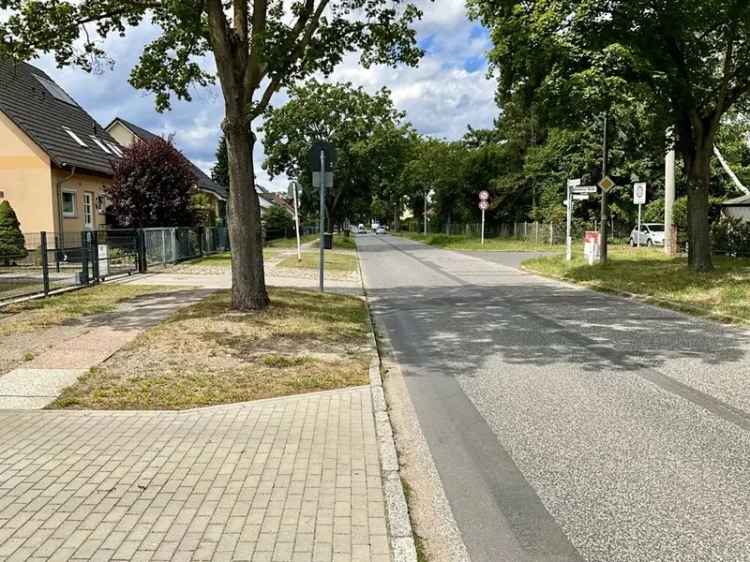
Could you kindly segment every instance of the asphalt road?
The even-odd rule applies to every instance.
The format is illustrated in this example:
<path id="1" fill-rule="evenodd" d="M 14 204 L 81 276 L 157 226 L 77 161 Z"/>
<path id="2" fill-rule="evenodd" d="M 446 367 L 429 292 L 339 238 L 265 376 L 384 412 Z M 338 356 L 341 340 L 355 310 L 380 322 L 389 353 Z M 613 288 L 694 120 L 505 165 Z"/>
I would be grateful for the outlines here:
<path id="1" fill-rule="evenodd" d="M 391 236 L 359 236 L 358 241 L 366 285 L 379 321 L 389 335 L 458 526 L 473 561 L 750 561 L 750 333 L 536 277 L 480 256 L 449 252 Z"/>

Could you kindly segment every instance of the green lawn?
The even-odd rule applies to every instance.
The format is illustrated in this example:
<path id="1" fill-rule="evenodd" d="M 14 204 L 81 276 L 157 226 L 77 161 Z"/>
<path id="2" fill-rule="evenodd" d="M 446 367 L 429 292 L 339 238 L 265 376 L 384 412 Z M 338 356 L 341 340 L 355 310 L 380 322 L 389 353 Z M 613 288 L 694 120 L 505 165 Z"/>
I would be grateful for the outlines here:
<path id="1" fill-rule="evenodd" d="M 356 254 L 344 253 L 338 253 L 334 251 L 325 251 L 325 266 L 329 271 L 350 272 L 354 272 L 358 267 L 358 263 Z M 300 268 L 317 269 L 319 266 L 319 252 L 302 252 L 302 262 L 298 261 L 296 255 L 288 256 L 280 261 L 277 266 L 283 268 Z"/>
<path id="2" fill-rule="evenodd" d="M 561 245 L 537 244 L 531 241 L 503 238 L 486 238 L 483 246 L 480 238 L 460 235 L 430 234 L 426 235 L 417 233 L 399 232 L 394 235 L 422 242 L 429 245 L 452 250 L 475 251 L 513 251 L 517 252 L 530 251 L 559 251 L 565 247 Z"/>
<path id="3" fill-rule="evenodd" d="M 574 254 L 574 259 L 569 265 L 561 255 L 531 259 L 523 263 L 526 269 L 544 275 L 584 285 L 597 290 L 633 294 L 655 304 L 666 307 L 730 322 L 750 322 L 750 259 L 714 257 L 716 271 L 709 273 L 699 274 L 688 271 L 686 258 L 668 258 L 661 250 L 620 248 L 609 248 L 610 261 L 605 265 L 587 266 L 580 251 Z"/>

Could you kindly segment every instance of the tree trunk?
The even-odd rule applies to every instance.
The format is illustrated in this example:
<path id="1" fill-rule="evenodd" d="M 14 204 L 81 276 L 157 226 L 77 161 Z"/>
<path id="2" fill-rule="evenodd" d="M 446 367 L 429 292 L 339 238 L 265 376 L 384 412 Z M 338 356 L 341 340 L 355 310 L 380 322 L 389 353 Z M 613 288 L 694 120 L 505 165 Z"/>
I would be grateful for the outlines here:
<path id="1" fill-rule="evenodd" d="M 710 228 L 708 216 L 709 207 L 710 165 L 712 154 L 713 141 L 709 140 L 701 143 L 694 152 L 686 157 L 686 168 L 688 179 L 688 239 L 689 243 L 688 256 L 688 263 L 691 270 L 701 272 L 713 270 Z M 669 224 L 664 226 L 669 229 Z"/>
<path id="2" fill-rule="evenodd" d="M 231 108 L 227 108 L 227 117 L 225 123 L 230 183 L 228 213 L 228 222 L 232 259 L 232 308 L 239 310 L 257 310 L 266 308 L 269 303 L 264 276 L 263 245 L 259 203 L 255 187 L 254 167 L 252 155 L 256 137 L 250 130 L 244 115 L 230 115 Z"/>

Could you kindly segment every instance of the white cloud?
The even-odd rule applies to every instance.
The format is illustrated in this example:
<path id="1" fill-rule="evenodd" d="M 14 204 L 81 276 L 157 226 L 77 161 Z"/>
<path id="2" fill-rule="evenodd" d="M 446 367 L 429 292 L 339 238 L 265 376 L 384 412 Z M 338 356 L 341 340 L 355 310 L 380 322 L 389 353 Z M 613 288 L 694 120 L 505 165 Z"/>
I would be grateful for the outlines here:
<path id="1" fill-rule="evenodd" d="M 376 67 L 367 70 L 359 66 L 357 56 L 350 54 L 330 78 L 337 81 L 348 81 L 371 92 L 387 86 L 392 92 L 395 105 L 406 113 L 408 119 L 421 133 L 452 139 L 461 137 L 469 124 L 475 127 L 490 127 L 498 111 L 494 102 L 495 81 L 486 79 L 486 62 L 484 55 L 491 44 L 486 33 L 467 19 L 463 0 L 418 1 L 425 14 L 416 27 L 418 40 L 427 52 L 419 67 Z M 57 69 L 51 57 L 45 57 L 35 63 L 47 70 L 96 120 L 105 125 L 118 115 L 158 134 L 175 134 L 175 144 L 201 168 L 208 172 L 213 164 L 223 113 L 223 103 L 218 86 L 195 89 L 192 103 L 174 101 L 171 111 L 161 114 L 155 112 L 153 96 L 134 90 L 127 82 L 128 75 L 136 63 L 142 47 L 156 35 L 157 30 L 149 25 L 129 31 L 127 37 L 107 39 L 105 47 L 115 64 L 99 73 L 91 75 L 74 68 Z M 275 190 L 285 190 L 288 179 L 281 177 L 271 181 L 261 166 L 263 158 L 262 146 L 258 146 L 254 156 L 259 182 Z M 287 98 L 281 91 L 274 99 L 274 105 L 281 105 Z M 206 67 L 214 67 L 210 58 L 205 61 Z"/>

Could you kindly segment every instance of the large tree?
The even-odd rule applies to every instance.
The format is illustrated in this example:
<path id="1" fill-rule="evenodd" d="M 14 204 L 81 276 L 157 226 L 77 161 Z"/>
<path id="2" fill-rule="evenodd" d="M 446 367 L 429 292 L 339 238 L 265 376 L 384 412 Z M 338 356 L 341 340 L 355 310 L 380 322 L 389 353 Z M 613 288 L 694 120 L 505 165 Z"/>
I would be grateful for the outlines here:
<path id="1" fill-rule="evenodd" d="M 388 90 L 384 89 L 374 94 L 369 94 L 362 88 L 354 88 L 350 83 L 332 84 L 312 80 L 289 89 L 290 100 L 284 105 L 268 111 L 263 125 L 267 157 L 264 164 L 272 176 L 282 173 L 298 179 L 305 189 L 303 201 L 311 212 L 318 209 L 317 190 L 312 188 L 309 148 L 317 138 L 331 142 L 336 148 L 336 162 L 334 172 L 334 187 L 327 191 L 326 205 L 328 218 L 331 224 L 338 224 L 354 212 L 369 209 L 372 195 L 377 185 L 384 179 L 382 175 L 386 169 L 390 170 L 389 158 L 400 148 L 399 138 L 409 134 L 409 130 L 400 123 L 404 115 L 395 109 Z"/>
<path id="2" fill-rule="evenodd" d="M 562 0 L 555 2 L 530 2 L 519 0 L 470 0 L 472 13 L 490 27 L 495 45 L 490 58 L 500 71 L 500 100 L 507 106 L 558 110 L 557 114 L 571 117 L 586 111 L 607 109 L 615 99 L 627 94 L 646 101 L 650 110 L 665 124 L 674 124 L 677 147 L 683 159 L 688 184 L 689 212 L 689 266 L 696 271 L 712 270 L 708 215 L 711 160 L 714 142 L 724 115 L 734 107 L 747 102 L 750 85 L 750 3 L 746 0 Z"/>
<path id="3" fill-rule="evenodd" d="M 144 50 L 130 80 L 135 87 L 154 92 L 158 109 L 168 108 L 171 97 L 190 100 L 190 87 L 219 81 L 223 95 L 225 116 L 222 126 L 227 141 L 230 183 L 229 226 L 232 255 L 232 302 L 235 309 L 259 309 L 269 303 L 264 278 L 260 211 L 255 186 L 252 151 L 256 141 L 251 125 L 266 110 L 275 92 L 317 72 L 328 75 L 348 52 L 359 51 L 361 64 L 416 64 L 420 56 L 411 24 L 421 14 L 414 5 L 377 0 L 144 0 L 0 0 L 0 7 L 10 15 L 0 26 L 0 54 L 24 60 L 34 58 L 39 51 L 54 52 L 59 65 L 76 64 L 90 70 L 95 59 L 104 55 L 97 37 L 126 33 L 130 28 L 153 23 L 161 32 Z M 215 73 L 199 61 L 206 54 L 213 54 Z"/>

